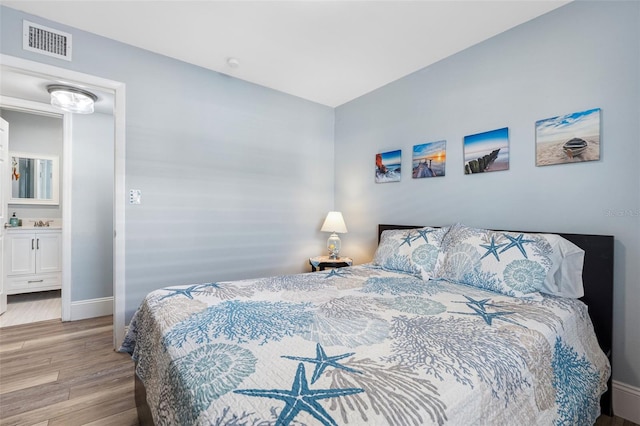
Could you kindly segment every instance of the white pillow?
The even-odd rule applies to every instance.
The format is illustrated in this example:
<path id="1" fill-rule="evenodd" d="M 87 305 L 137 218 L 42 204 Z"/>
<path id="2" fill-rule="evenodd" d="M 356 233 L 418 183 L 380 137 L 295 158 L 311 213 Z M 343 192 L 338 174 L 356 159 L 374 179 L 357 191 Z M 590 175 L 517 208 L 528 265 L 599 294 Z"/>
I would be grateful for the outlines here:
<path id="1" fill-rule="evenodd" d="M 525 233 L 497 231 L 473 228 L 460 224 L 451 227 L 442 244 L 444 253 L 437 277 L 517 297 L 533 296 L 538 292 L 564 297 L 579 298 L 584 294 L 582 279 L 582 271 L 584 251 L 572 243 L 556 234 Z"/>
<path id="2" fill-rule="evenodd" d="M 425 227 L 416 229 L 394 230 L 387 230 L 382 232 L 380 243 L 374 255 L 373 264 L 381 267 L 386 270 L 408 273 L 420 277 L 425 280 L 432 278 L 442 259 L 442 253 L 440 249 L 442 240 L 448 231 L 448 227 L 438 228 Z"/>
<path id="3" fill-rule="evenodd" d="M 569 298 L 579 298 L 584 296 L 584 290 L 582 276 L 585 251 L 559 235 L 553 234 L 539 234 L 544 236 L 557 251 L 561 257 L 561 263 L 559 268 L 554 272 L 554 280 L 555 286 L 552 286 L 546 293 Z"/>

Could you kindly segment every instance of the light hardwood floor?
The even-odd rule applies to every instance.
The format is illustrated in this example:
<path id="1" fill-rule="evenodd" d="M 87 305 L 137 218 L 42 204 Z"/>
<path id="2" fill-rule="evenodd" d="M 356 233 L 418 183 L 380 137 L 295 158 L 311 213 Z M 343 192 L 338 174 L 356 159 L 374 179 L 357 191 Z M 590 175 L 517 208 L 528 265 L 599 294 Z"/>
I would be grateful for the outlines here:
<path id="1" fill-rule="evenodd" d="M 11 295 L 7 296 L 7 311 L 0 316 L 0 327 L 4 327 L 61 318 L 61 290 L 48 291 Z"/>
<path id="2" fill-rule="evenodd" d="M 108 425 L 131 426 L 138 424 L 134 398 L 133 362 L 128 354 L 118 353 L 113 350 L 112 316 L 62 323 L 59 319 L 10 327 L 0 328 L 0 425 L 63 425 L 67 426 L 82 425 Z"/>
<path id="3" fill-rule="evenodd" d="M 64 323 L 57 320 L 0 328 L 0 425 L 46 425 L 137 426 L 138 422 L 134 399 L 133 362 L 128 354 L 114 352 L 112 346 L 112 316 Z M 618 417 L 601 416 L 595 426 L 639 426 Z"/>

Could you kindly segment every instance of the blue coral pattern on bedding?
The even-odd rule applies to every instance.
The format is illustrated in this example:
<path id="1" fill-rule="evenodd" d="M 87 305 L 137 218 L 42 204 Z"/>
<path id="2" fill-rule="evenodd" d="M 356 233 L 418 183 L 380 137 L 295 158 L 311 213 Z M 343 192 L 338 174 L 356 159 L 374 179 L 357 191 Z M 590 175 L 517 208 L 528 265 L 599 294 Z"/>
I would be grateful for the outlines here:
<path id="1" fill-rule="evenodd" d="M 425 227 L 416 229 L 400 230 L 387 230 L 382 233 L 380 243 L 374 255 L 373 264 L 381 267 L 386 270 L 405 273 L 419 276 L 426 280 L 432 278 L 439 265 L 442 255 L 440 248 L 442 241 L 449 229 L 448 227 L 436 228 Z"/>
<path id="2" fill-rule="evenodd" d="M 535 424 L 540 425 L 593 424 L 599 413 L 599 396 L 604 392 L 610 372 L 609 362 L 598 346 L 585 305 L 579 300 L 542 295 L 540 300 L 521 299 L 443 280 L 426 280 L 371 265 L 364 265 L 313 273 L 247 280 L 168 287 L 149 293 L 134 316 L 121 350 L 131 353 L 136 363 L 136 373 L 146 387 L 148 404 L 157 425 L 386 425 Z"/>
<path id="3" fill-rule="evenodd" d="M 497 231 L 473 228 L 462 224 L 454 224 L 442 240 L 443 259 L 433 277 L 441 278 L 517 297 L 538 297 L 540 293 L 569 297 L 579 297 L 583 296 L 582 283 L 582 268 L 584 251 L 570 242 L 555 234 L 538 234 Z"/>

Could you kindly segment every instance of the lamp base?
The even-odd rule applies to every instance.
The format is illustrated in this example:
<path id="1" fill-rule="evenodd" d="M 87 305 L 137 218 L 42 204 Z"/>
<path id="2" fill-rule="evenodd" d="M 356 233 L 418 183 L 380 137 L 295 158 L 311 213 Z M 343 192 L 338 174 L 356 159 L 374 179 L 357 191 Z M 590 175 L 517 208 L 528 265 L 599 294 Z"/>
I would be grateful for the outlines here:
<path id="1" fill-rule="evenodd" d="M 329 256 L 331 259 L 335 259 L 339 258 L 339 254 L 341 246 L 341 241 L 339 237 L 336 233 L 332 233 L 328 239 L 327 242 L 327 248 L 329 252 Z"/>

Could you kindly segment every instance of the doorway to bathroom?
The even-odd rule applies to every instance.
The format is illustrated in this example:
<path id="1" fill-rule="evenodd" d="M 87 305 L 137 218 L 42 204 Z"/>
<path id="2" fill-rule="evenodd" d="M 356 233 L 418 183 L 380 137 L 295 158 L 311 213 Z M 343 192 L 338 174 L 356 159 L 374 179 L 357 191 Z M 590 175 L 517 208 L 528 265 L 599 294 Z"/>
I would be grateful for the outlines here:
<path id="1" fill-rule="evenodd" d="M 61 176 L 60 161 L 63 156 L 64 132 L 63 117 L 61 113 L 48 111 L 49 107 L 44 108 L 37 104 L 14 102 L 3 98 L 0 108 L 0 115 L 9 128 L 7 165 L 8 171 L 2 180 L 7 192 L 4 202 L 10 219 L 9 228 L 5 227 L 3 241 L 4 291 L 7 300 L 6 311 L 0 317 L 0 327 L 62 318 L 62 213 L 65 201 L 60 197 Z"/>
<path id="2" fill-rule="evenodd" d="M 60 157 L 60 201 L 62 209 L 62 219 L 60 224 L 53 222 L 50 229 L 38 228 L 35 232 L 45 232 L 57 225 L 62 234 L 62 261 L 61 316 L 63 321 L 74 320 L 112 314 L 114 310 L 114 284 L 122 280 L 123 256 L 119 255 L 116 247 L 120 247 L 124 232 L 120 229 L 123 225 L 123 209 L 115 189 L 123 184 L 124 166 L 115 161 L 119 150 L 115 147 L 123 145 L 123 110 L 115 112 L 115 98 L 124 106 L 124 87 L 120 83 L 0 54 L 3 77 L 0 86 L 0 105 L 6 108 L 8 103 L 15 110 L 33 112 L 40 109 L 61 115 L 64 129 L 63 153 Z M 47 85 L 61 81 L 86 87 L 100 94 L 95 113 L 88 115 L 74 115 L 54 109 L 48 103 Z M 11 74 L 17 77 L 18 84 L 8 85 Z M 37 236 L 34 240 L 37 251 Z M 46 225 L 49 219 L 41 221 Z M 109 105 L 105 110 L 104 101 Z M 6 296 L 11 303 L 11 295 Z"/>

